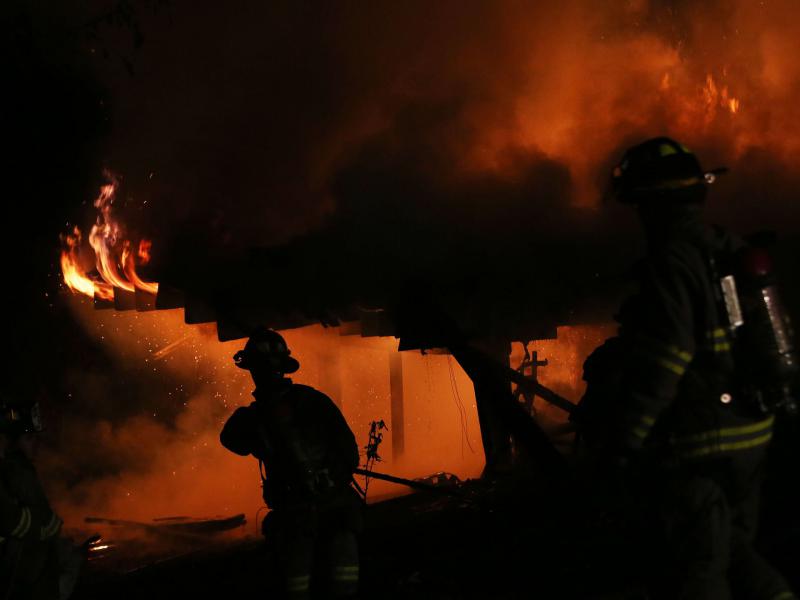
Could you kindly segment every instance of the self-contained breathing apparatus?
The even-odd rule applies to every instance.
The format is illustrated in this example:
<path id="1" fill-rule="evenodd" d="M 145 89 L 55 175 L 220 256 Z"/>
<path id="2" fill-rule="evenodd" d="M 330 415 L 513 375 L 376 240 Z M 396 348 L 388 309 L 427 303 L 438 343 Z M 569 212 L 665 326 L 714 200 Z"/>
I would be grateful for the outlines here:
<path id="1" fill-rule="evenodd" d="M 783 303 L 773 270 L 772 261 L 764 243 L 765 237 L 753 236 L 750 243 L 731 255 L 710 257 L 710 271 L 715 283 L 720 315 L 727 318 L 727 330 L 736 367 L 736 395 L 743 396 L 764 412 L 783 410 L 791 414 L 797 413 L 798 407 L 793 388 L 798 370 L 798 359 L 795 351 L 792 327 Z M 652 204 L 694 204 L 704 201 L 706 188 L 715 182 L 718 175 L 727 172 L 726 167 L 704 171 L 695 156 L 687 147 L 670 138 L 658 136 L 629 149 L 614 170 L 607 196 L 625 204 L 633 204 L 644 208 Z M 722 402 L 732 402 L 732 394 L 725 393 Z"/>
<path id="2" fill-rule="evenodd" d="M 782 410 L 789 414 L 797 414 L 798 407 L 793 388 L 798 371 L 798 360 L 794 345 L 792 326 L 784 305 L 774 272 L 771 257 L 766 248 L 756 242 L 747 245 L 731 255 L 711 259 L 711 271 L 717 286 L 720 314 L 727 318 L 727 328 L 736 367 L 736 382 L 739 393 L 765 413 Z"/>

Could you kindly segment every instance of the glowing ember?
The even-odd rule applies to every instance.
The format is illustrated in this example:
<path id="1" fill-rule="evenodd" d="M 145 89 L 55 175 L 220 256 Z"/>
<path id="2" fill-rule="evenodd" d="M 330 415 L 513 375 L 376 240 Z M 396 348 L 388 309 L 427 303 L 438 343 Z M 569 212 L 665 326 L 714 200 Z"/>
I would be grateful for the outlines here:
<path id="1" fill-rule="evenodd" d="M 99 277 L 92 276 L 83 268 L 80 254 L 82 238 L 80 229 L 76 226 L 71 234 L 62 235 L 63 248 L 61 255 L 62 274 L 66 285 L 75 293 L 104 300 L 113 300 L 113 289 L 117 288 L 130 292 L 137 290 L 150 294 L 157 294 L 159 284 L 143 280 L 136 271 L 136 266 L 147 264 L 151 259 L 150 251 L 153 243 L 149 240 L 139 240 L 138 252 L 133 252 L 131 241 L 126 239 L 123 225 L 115 219 L 112 210 L 118 185 L 117 179 L 109 174 L 110 182 L 101 187 L 100 193 L 93 205 L 100 211 L 96 222 L 92 227 L 89 236 L 89 243 L 95 255 L 95 265 Z"/>
<path id="2" fill-rule="evenodd" d="M 152 355 L 154 360 L 159 360 L 168 356 L 174 352 L 178 347 L 189 339 L 189 336 L 184 336 L 175 341 L 168 344 L 162 348 L 156 351 L 154 351 Z"/>

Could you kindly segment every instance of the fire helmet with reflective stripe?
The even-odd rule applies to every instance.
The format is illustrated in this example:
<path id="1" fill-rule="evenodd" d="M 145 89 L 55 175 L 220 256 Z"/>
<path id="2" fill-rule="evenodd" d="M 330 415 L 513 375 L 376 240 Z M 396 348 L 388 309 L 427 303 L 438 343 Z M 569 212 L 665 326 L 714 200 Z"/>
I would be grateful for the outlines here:
<path id="1" fill-rule="evenodd" d="M 717 175 L 728 170 L 724 168 L 715 169 L 708 172 L 704 171 L 695 155 L 684 145 L 668 137 L 656 137 L 628 149 L 613 170 L 609 195 L 622 203 L 633 204 L 662 201 L 675 202 L 699 202 L 704 199 L 707 186 L 715 181 Z"/>
<path id="2" fill-rule="evenodd" d="M 299 362 L 290 356 L 291 352 L 282 336 L 273 330 L 264 328 L 256 331 L 249 338 L 243 350 L 236 353 L 233 358 L 238 367 L 247 370 L 252 370 L 258 368 L 266 368 L 278 373 L 287 374 L 293 373 L 299 369 Z"/>

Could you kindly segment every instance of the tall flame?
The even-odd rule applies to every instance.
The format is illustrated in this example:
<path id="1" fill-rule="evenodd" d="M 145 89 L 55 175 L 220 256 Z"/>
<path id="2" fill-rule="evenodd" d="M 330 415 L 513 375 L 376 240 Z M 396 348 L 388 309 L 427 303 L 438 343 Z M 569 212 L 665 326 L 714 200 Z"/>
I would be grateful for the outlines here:
<path id="1" fill-rule="evenodd" d="M 110 182 L 102 186 L 94 205 L 98 210 L 97 222 L 92 226 L 89 236 L 89 243 L 94 253 L 97 276 L 91 276 L 82 265 L 81 256 L 82 235 L 78 226 L 74 227 L 73 232 L 62 236 L 61 268 L 65 284 L 73 292 L 102 300 L 113 301 L 115 288 L 131 292 L 139 290 L 149 294 L 157 294 L 159 284 L 143 280 L 136 271 L 137 264 L 147 264 L 150 259 L 151 240 L 139 240 L 138 251 L 133 253 L 131 241 L 125 237 L 125 227 L 113 216 L 113 206 L 118 186 L 118 180 L 109 174 Z"/>
<path id="2" fill-rule="evenodd" d="M 89 242 L 96 255 L 96 267 L 102 279 L 115 287 L 131 292 L 135 291 L 134 285 L 120 272 L 115 250 L 122 235 L 121 226 L 112 217 L 112 207 L 116 192 L 117 184 L 116 180 L 112 180 L 112 182 L 102 187 L 100 194 L 93 204 L 100 212 L 96 223 L 92 227 L 89 237 Z"/>
<path id="3" fill-rule="evenodd" d="M 136 271 L 136 255 L 131 251 L 130 242 L 126 240 L 123 245 L 121 260 L 123 267 L 124 274 L 131 283 L 135 289 L 138 289 L 154 295 L 158 292 L 158 282 L 146 282 L 139 277 Z M 146 264 L 144 261 L 140 264 Z"/>
<path id="4" fill-rule="evenodd" d="M 73 292 L 104 300 L 113 300 L 113 288 L 105 282 L 90 278 L 80 264 L 80 248 L 82 240 L 80 229 L 76 226 L 71 234 L 63 234 L 62 239 L 64 247 L 61 254 L 61 265 L 64 282 Z"/>

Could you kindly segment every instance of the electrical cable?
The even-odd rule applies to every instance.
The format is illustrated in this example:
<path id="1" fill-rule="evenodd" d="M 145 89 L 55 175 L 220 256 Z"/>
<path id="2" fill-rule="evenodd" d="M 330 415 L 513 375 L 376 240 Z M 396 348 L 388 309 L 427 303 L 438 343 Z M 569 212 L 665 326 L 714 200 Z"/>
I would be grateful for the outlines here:
<path id="1" fill-rule="evenodd" d="M 452 394 L 459 413 L 462 437 L 462 459 L 463 457 L 463 446 L 465 441 L 473 455 L 475 451 L 470 442 L 467 424 L 467 416 L 465 407 L 459 393 L 455 374 L 450 356 L 448 354 L 447 358 Z"/>

